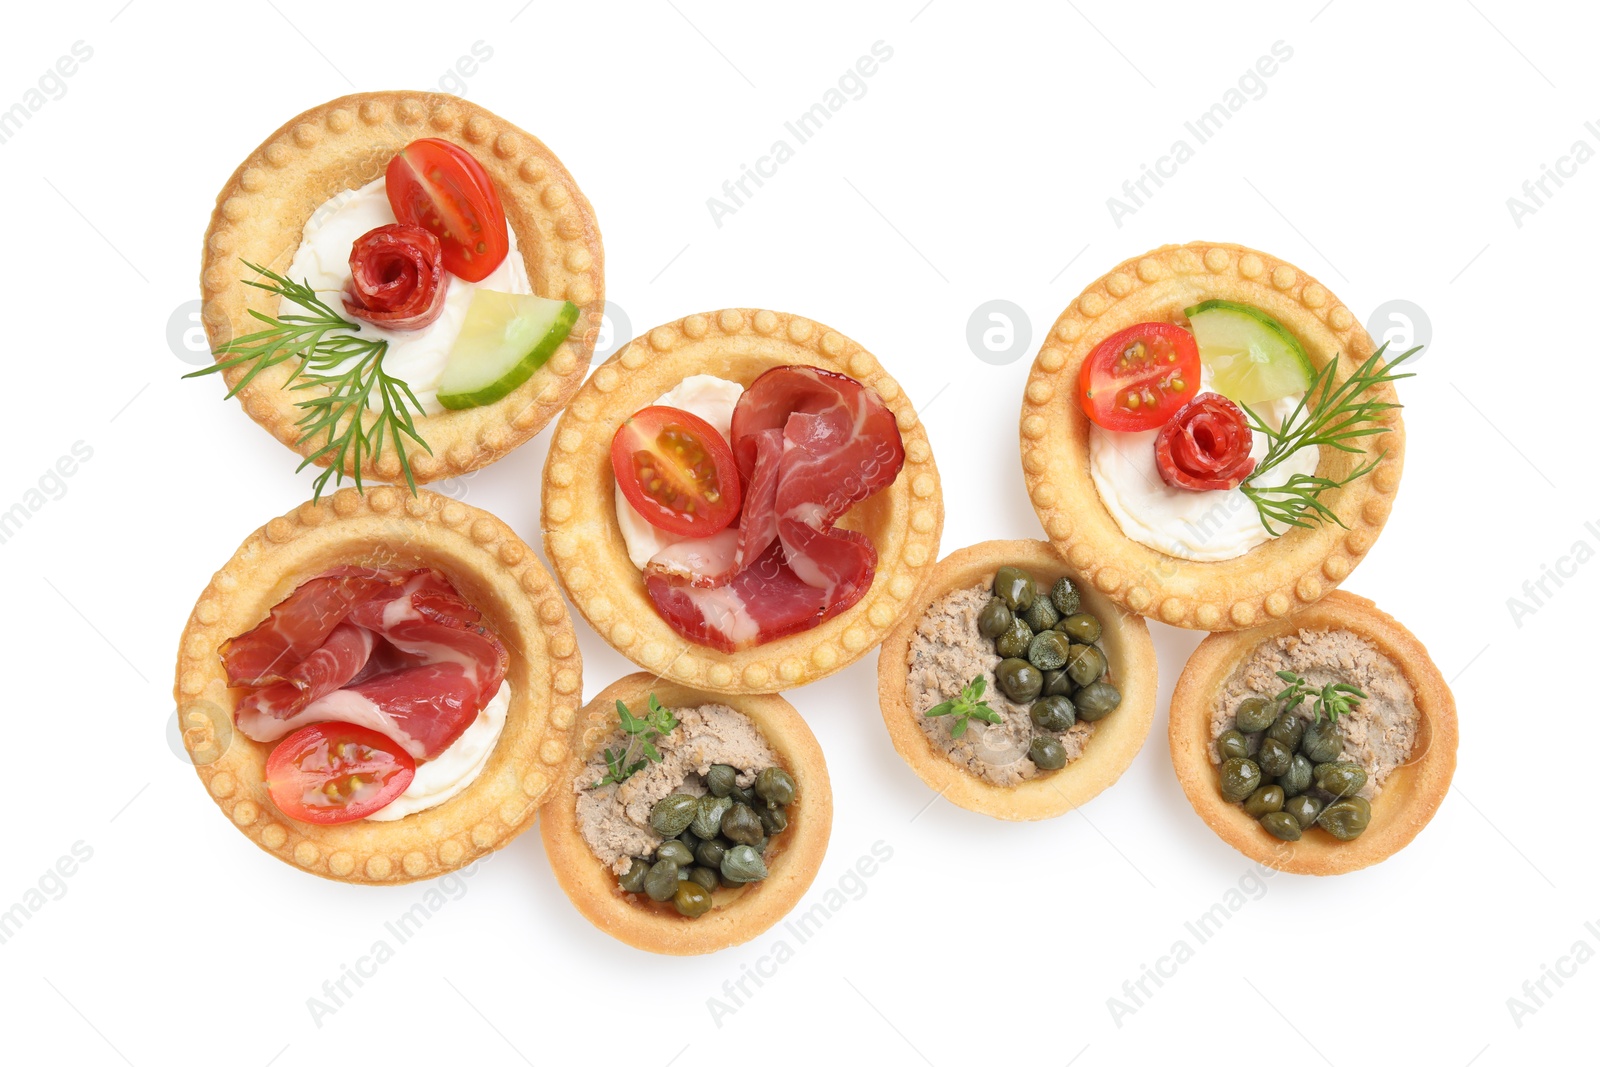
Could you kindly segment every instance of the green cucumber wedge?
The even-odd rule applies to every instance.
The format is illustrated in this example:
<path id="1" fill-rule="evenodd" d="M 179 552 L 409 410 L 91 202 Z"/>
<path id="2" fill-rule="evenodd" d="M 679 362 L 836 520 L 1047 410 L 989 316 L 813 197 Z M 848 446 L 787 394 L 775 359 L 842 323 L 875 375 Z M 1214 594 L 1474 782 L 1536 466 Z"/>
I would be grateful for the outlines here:
<path id="1" fill-rule="evenodd" d="M 1208 300 L 1185 310 L 1203 362 L 1211 370 L 1213 388 L 1238 404 L 1260 404 L 1307 392 L 1316 373 L 1301 343 L 1273 317 L 1252 306 L 1223 300 Z"/>
<path id="2" fill-rule="evenodd" d="M 454 343 L 438 386 L 438 402 L 447 409 L 461 409 L 491 404 L 510 394 L 544 364 L 569 334 L 578 317 L 579 307 L 568 301 L 481 289 L 474 293 L 461 330 Z"/>

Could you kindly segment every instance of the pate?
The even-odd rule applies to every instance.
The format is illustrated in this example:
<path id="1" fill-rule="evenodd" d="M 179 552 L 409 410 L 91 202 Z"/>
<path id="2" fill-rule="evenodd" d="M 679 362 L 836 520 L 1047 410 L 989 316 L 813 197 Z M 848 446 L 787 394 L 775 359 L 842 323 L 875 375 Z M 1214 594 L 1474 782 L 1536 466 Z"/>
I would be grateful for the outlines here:
<path id="1" fill-rule="evenodd" d="M 599 746 L 574 780 L 579 833 L 592 852 L 618 875 L 625 874 L 635 857 L 652 855 L 664 839 L 649 826 L 650 811 L 656 802 L 672 794 L 704 795 L 707 791 L 704 778 L 714 764 L 731 765 L 739 772 L 735 780 L 741 788 L 751 787 L 759 771 L 780 763 L 749 717 L 723 704 L 710 704 L 672 710 L 680 725 L 654 742 L 663 758 L 647 765 L 621 783 L 593 786 L 608 774 L 603 750 L 625 748 L 629 738 L 618 729 Z"/>
<path id="2" fill-rule="evenodd" d="M 1080 721 L 1061 734 L 1037 730 L 1029 717 L 1030 705 L 1011 702 L 997 684 L 995 669 L 1003 659 L 977 629 L 978 614 L 993 595 L 990 580 L 968 588 L 953 591 L 934 601 L 920 619 L 907 651 L 908 693 L 914 715 L 927 739 L 961 769 L 991 784 L 1009 788 L 1039 775 L 1039 769 L 1026 754 L 1035 733 L 1047 733 L 1061 741 L 1069 763 L 1080 756 L 1096 724 Z M 938 703 L 958 697 L 964 686 L 981 673 L 988 683 L 984 699 L 1003 719 L 998 725 L 972 718 L 963 737 L 951 738 L 952 716 L 929 717 L 923 713 Z"/>
<path id="3" fill-rule="evenodd" d="M 1336 681 L 1353 685 L 1367 695 L 1349 714 L 1339 716 L 1336 723 L 1344 747 L 1338 759 L 1359 764 L 1367 773 L 1367 783 L 1357 794 L 1371 801 L 1395 769 L 1411 760 L 1421 720 L 1413 689 L 1396 664 L 1361 636 L 1344 629 L 1311 630 L 1302 630 L 1260 643 L 1232 673 L 1219 693 L 1212 712 L 1210 757 L 1214 765 L 1222 762 L 1214 744 L 1219 736 L 1234 725 L 1234 711 L 1243 699 L 1250 696 L 1272 697 L 1285 686 L 1276 671 L 1293 671 L 1316 688 Z M 1309 700 L 1295 710 L 1309 721 L 1314 715 Z M 1252 754 L 1260 744 L 1257 736 L 1247 735 Z"/>

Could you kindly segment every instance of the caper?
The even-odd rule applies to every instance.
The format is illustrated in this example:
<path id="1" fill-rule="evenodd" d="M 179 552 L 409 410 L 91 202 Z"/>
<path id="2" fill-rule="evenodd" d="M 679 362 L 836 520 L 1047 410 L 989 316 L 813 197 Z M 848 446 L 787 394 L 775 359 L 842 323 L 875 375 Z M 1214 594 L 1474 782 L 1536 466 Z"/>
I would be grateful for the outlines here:
<path id="1" fill-rule="evenodd" d="M 1066 764 L 1067 758 L 1065 748 L 1059 741 L 1052 737 L 1041 735 L 1033 738 L 1028 749 L 1028 758 L 1041 770 L 1051 771 L 1060 769 Z"/>
<path id="2" fill-rule="evenodd" d="M 692 879 L 681 883 L 677 888 L 673 898 L 674 907 L 680 914 L 690 918 L 696 918 L 710 910 L 713 902 L 710 890 Z"/>
<path id="3" fill-rule="evenodd" d="M 1252 816 L 1258 818 L 1263 815 L 1281 810 L 1285 799 L 1283 791 L 1278 785 L 1267 785 L 1254 790 L 1244 801 L 1244 808 Z"/>
<path id="4" fill-rule="evenodd" d="M 720 831 L 721 822 L 724 815 L 733 805 L 732 798 L 707 795 L 698 798 L 696 812 L 690 828 L 696 837 L 702 840 L 714 839 Z"/>
<path id="5" fill-rule="evenodd" d="M 1283 787 L 1286 795 L 1292 797 L 1303 793 L 1310 787 L 1313 780 L 1313 765 L 1304 755 L 1296 754 L 1292 759 L 1287 770 L 1278 775 L 1278 784 Z"/>
<path id="6" fill-rule="evenodd" d="M 1033 637 L 1026 652 L 1026 659 L 1042 671 L 1048 669 L 1061 669 L 1066 662 L 1071 644 L 1066 636 L 1053 630 L 1044 630 Z"/>
<path id="7" fill-rule="evenodd" d="M 1314 772 L 1314 779 L 1318 787 L 1337 797 L 1348 797 L 1356 793 L 1365 786 L 1367 779 L 1366 771 L 1359 765 L 1348 762 L 1332 762 L 1316 765 Z"/>
<path id="8" fill-rule="evenodd" d="M 1032 630 L 1022 618 L 1018 617 L 1013 619 L 1011 626 L 995 640 L 996 651 L 1003 657 L 1021 657 L 1025 656 L 1034 635 Z"/>
<path id="9" fill-rule="evenodd" d="M 764 807 L 757 808 L 757 814 L 765 832 L 769 837 L 784 831 L 788 825 L 788 817 L 786 809 L 782 807 Z"/>
<path id="10" fill-rule="evenodd" d="M 1065 617 L 1055 626 L 1058 630 L 1067 634 L 1075 640 L 1084 644 L 1091 644 L 1099 640 L 1102 630 L 1100 622 L 1094 615 L 1086 613 L 1075 613 Z"/>
<path id="11" fill-rule="evenodd" d="M 716 798 L 728 797 L 737 786 L 737 769 L 729 765 L 723 764 L 714 764 L 710 768 L 706 778 L 707 787 L 711 795 Z"/>
<path id="12" fill-rule="evenodd" d="M 1064 696 L 1047 696 L 1035 701 L 1030 709 L 1030 718 L 1034 726 L 1039 729 L 1058 733 L 1066 730 L 1073 726 L 1076 720 L 1076 711 L 1070 699 Z"/>
<path id="13" fill-rule="evenodd" d="M 697 797 L 681 793 L 670 795 L 656 802 L 650 811 L 649 822 L 652 829 L 663 837 L 674 837 L 683 832 L 693 820 L 697 812 Z"/>
<path id="14" fill-rule="evenodd" d="M 737 804 L 741 803 L 753 808 L 758 805 L 758 799 L 752 787 L 740 787 L 736 785 L 727 795 Z"/>
<path id="15" fill-rule="evenodd" d="M 1317 763 L 1324 763 L 1336 760 L 1343 750 L 1343 740 L 1333 722 L 1329 720 L 1319 720 L 1310 724 L 1306 729 L 1300 745 L 1301 752 L 1311 761 Z"/>
<path id="16" fill-rule="evenodd" d="M 1025 620 L 1036 633 L 1042 631 L 1050 629 L 1059 621 L 1061 617 L 1047 596 L 1036 596 L 1032 605 L 1025 611 L 1023 616 Z"/>
<path id="17" fill-rule="evenodd" d="M 1235 725 L 1241 732 L 1250 733 L 1264 730 L 1271 725 L 1278 713 L 1276 703 L 1265 698 L 1252 696 L 1243 699 L 1235 710 Z"/>
<path id="18" fill-rule="evenodd" d="M 663 842 L 657 849 L 654 857 L 657 862 L 664 861 L 669 861 L 680 867 L 687 867 L 695 861 L 692 851 L 680 841 L 672 839 Z"/>
<path id="19" fill-rule="evenodd" d="M 1050 594 L 1050 598 L 1054 606 L 1062 617 L 1072 616 L 1079 611 L 1080 597 L 1079 593 L 1073 582 L 1068 577 L 1060 577 L 1053 585 Z"/>
<path id="20" fill-rule="evenodd" d="M 1222 733 L 1217 739 L 1216 744 L 1218 755 L 1225 760 L 1233 758 L 1245 758 L 1250 755 L 1248 739 L 1236 729 L 1230 729 Z"/>
<path id="21" fill-rule="evenodd" d="M 1025 572 L 1013 566 L 1002 566 L 997 570 L 994 580 L 993 591 L 1013 612 L 1026 611 L 1033 603 L 1036 590 L 1034 580 Z"/>
<path id="22" fill-rule="evenodd" d="M 980 634 L 986 639 L 995 640 L 1012 625 L 1013 615 L 1009 607 L 997 597 L 993 597 L 985 605 L 978 615 L 977 626 Z"/>
<path id="23" fill-rule="evenodd" d="M 1084 687 L 1074 694 L 1073 699 L 1079 721 L 1095 722 L 1103 718 L 1117 708 L 1121 699 L 1120 693 L 1115 687 L 1104 681 L 1097 681 Z"/>
<path id="24" fill-rule="evenodd" d="M 1070 697 L 1076 691 L 1077 687 L 1066 670 L 1043 670 L 1043 682 L 1041 696 L 1054 696 L 1058 695 Z"/>
<path id="25" fill-rule="evenodd" d="M 737 883 L 745 883 L 767 878 L 768 870 L 760 855 L 749 845 L 741 844 L 729 849 L 722 862 L 720 872 L 724 877 Z"/>
<path id="26" fill-rule="evenodd" d="M 1067 657 L 1066 669 L 1074 681 L 1081 686 L 1087 686 L 1093 683 L 1103 675 L 1107 665 L 1105 657 L 1098 648 L 1092 645 L 1076 645 L 1072 645 Z"/>
<path id="27" fill-rule="evenodd" d="M 765 833 L 759 819 L 752 807 L 736 803 L 723 817 L 721 827 L 722 836 L 737 844 L 751 845 Z"/>
<path id="28" fill-rule="evenodd" d="M 676 891 L 680 880 L 678 876 L 679 866 L 670 860 L 659 860 L 651 866 L 644 880 L 645 893 L 657 902 L 664 902 L 672 898 Z"/>
<path id="29" fill-rule="evenodd" d="M 718 838 L 704 841 L 695 849 L 695 858 L 696 862 L 706 867 L 719 868 L 723 857 L 728 849 L 729 845 L 725 839 Z"/>
<path id="30" fill-rule="evenodd" d="M 1261 824 L 1267 831 L 1280 840 L 1287 841 L 1296 841 L 1302 836 L 1302 826 L 1293 815 L 1283 811 L 1268 812 L 1260 817 Z"/>
<path id="31" fill-rule="evenodd" d="M 1315 797 L 1305 794 L 1288 798 L 1285 802 L 1283 811 L 1294 816 L 1302 829 L 1309 828 L 1317 819 L 1323 809 L 1323 803 Z"/>
<path id="32" fill-rule="evenodd" d="M 792 776 L 781 767 L 774 766 L 763 769 L 758 775 L 754 785 L 755 793 L 770 806 L 783 806 L 793 802 L 796 792 L 796 784 Z"/>
<path id="33" fill-rule="evenodd" d="M 694 866 L 688 873 L 688 878 L 705 889 L 708 893 L 715 890 L 719 884 L 719 877 L 717 871 L 704 866 Z"/>
<path id="34" fill-rule="evenodd" d="M 1253 761 L 1247 758 L 1234 758 L 1226 761 L 1221 768 L 1221 791 L 1229 800 L 1242 801 L 1260 787 L 1262 778 L 1259 766 Z"/>
<path id="35" fill-rule="evenodd" d="M 1358 796 L 1350 796 L 1330 804 L 1318 817 L 1317 824 L 1334 837 L 1342 841 L 1352 840 L 1360 835 L 1369 825 L 1371 817 L 1371 807 L 1366 799 Z"/>
<path id="36" fill-rule="evenodd" d="M 1255 758 L 1263 774 L 1274 777 L 1284 774 L 1289 771 L 1293 757 L 1292 750 L 1281 741 L 1269 736 L 1262 740 Z"/>
<path id="37" fill-rule="evenodd" d="M 1029 703 L 1037 698 L 1042 688 L 1043 681 L 1041 672 L 1026 660 L 1018 658 L 1006 658 L 995 668 L 995 675 L 997 684 L 1007 698 L 1018 704 Z"/>
<path id="38" fill-rule="evenodd" d="M 1281 742 L 1292 752 L 1298 748 L 1308 725 L 1308 720 L 1292 711 L 1285 711 L 1277 716 L 1266 732 L 1268 736 Z"/>
<path id="39" fill-rule="evenodd" d="M 627 872 L 619 877 L 619 886 L 624 892 L 633 893 L 643 892 L 646 877 L 651 867 L 650 863 L 646 860 L 634 858 Z"/>

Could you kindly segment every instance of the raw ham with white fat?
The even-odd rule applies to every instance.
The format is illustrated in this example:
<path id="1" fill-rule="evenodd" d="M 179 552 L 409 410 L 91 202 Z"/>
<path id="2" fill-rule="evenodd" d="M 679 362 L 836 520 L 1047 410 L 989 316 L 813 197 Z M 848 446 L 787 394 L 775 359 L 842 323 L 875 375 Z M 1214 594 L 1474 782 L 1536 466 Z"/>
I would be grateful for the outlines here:
<path id="1" fill-rule="evenodd" d="M 236 725 L 243 734 L 259 742 L 272 742 L 301 727 L 318 722 L 347 722 L 382 732 L 418 760 L 434 758 L 461 735 L 499 688 L 510 660 L 505 648 L 475 608 L 463 601 L 443 575 L 431 569 L 404 571 L 343 568 L 303 584 L 273 610 L 266 622 L 224 646 L 222 656 L 232 685 L 264 685 L 243 696 L 236 709 Z"/>
<path id="2" fill-rule="evenodd" d="M 872 543 L 858 532 L 836 529 L 834 524 L 856 504 L 892 483 L 903 465 L 904 451 L 896 419 L 876 393 L 845 375 L 806 366 L 784 366 L 765 372 L 743 393 L 733 413 L 730 440 L 744 485 L 735 570 L 726 566 L 726 544 L 680 543 L 668 566 L 646 568 L 645 588 L 660 615 L 684 638 L 725 651 L 734 651 L 804 630 L 855 605 L 870 587 L 878 558 Z"/>

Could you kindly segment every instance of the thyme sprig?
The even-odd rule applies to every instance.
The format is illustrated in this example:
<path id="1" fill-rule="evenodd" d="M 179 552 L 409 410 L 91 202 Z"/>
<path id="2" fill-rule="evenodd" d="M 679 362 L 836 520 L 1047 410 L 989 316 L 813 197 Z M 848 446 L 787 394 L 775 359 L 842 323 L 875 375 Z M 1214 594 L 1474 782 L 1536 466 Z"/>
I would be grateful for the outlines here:
<path id="1" fill-rule="evenodd" d="M 1351 713 L 1357 700 L 1365 700 L 1368 696 L 1357 687 L 1344 683 L 1330 683 L 1318 689 L 1296 672 L 1286 670 L 1275 672 L 1279 678 L 1288 684 L 1272 698 L 1282 703 L 1285 711 L 1293 710 L 1310 697 L 1313 701 L 1314 721 L 1319 721 L 1325 712 L 1330 722 L 1335 722 L 1338 715 Z"/>
<path id="2" fill-rule="evenodd" d="M 1331 360 L 1313 375 L 1312 383 L 1280 427 L 1273 427 L 1247 404 L 1241 406 L 1253 429 L 1267 436 L 1269 449 L 1239 489 L 1254 503 L 1267 534 L 1279 536 L 1273 524 L 1309 528 L 1315 523 L 1329 522 L 1345 526 L 1337 514 L 1320 498 L 1323 493 L 1347 485 L 1372 472 L 1388 453 L 1382 452 L 1338 479 L 1296 473 L 1279 486 L 1261 486 L 1253 483 L 1303 448 L 1325 445 L 1354 455 L 1365 452 L 1360 440 L 1389 432 L 1390 427 L 1377 422 L 1383 413 L 1402 405 L 1372 398 L 1368 393 L 1379 386 L 1413 376 L 1395 372 L 1401 363 L 1421 350 L 1419 345 L 1384 363 L 1385 343 L 1341 384 L 1333 380 L 1338 360 Z"/>
<path id="3" fill-rule="evenodd" d="M 1002 717 L 982 700 L 987 684 L 985 676 L 979 673 L 963 689 L 957 698 L 940 703 L 926 710 L 923 715 L 930 717 L 953 715 L 950 735 L 952 739 L 957 739 L 964 735 L 971 719 L 975 718 L 993 724 L 1002 724 Z"/>
<path id="4" fill-rule="evenodd" d="M 653 692 L 649 697 L 647 713 L 643 718 L 634 716 L 620 699 L 615 702 L 621 729 L 628 737 L 628 744 L 622 749 L 604 749 L 603 754 L 608 769 L 606 775 L 594 783 L 594 789 L 612 783 L 620 784 L 651 763 L 659 763 L 663 758 L 653 741 L 673 731 L 680 724 L 670 709 L 662 707 Z M 634 761 L 633 754 L 637 743 L 642 758 Z"/>
<path id="5" fill-rule="evenodd" d="M 301 431 L 296 446 L 319 441 L 296 471 L 325 460 L 325 468 L 314 481 L 314 499 L 319 499 L 331 477 L 336 485 L 343 482 L 348 464 L 357 490 L 363 489 L 361 470 L 364 460 L 378 461 L 386 447 L 394 448 L 408 487 L 417 492 L 408 452 L 407 439 L 431 454 L 431 449 L 417 431 L 412 417 L 425 411 L 406 382 L 383 371 L 388 341 L 357 336 L 361 327 L 329 307 L 312 288 L 249 261 L 242 261 L 259 279 L 243 279 L 244 284 L 270 292 L 305 309 L 306 314 L 288 313 L 275 317 L 250 309 L 249 314 L 267 328 L 234 339 L 216 351 L 220 361 L 184 376 L 188 379 L 241 367 L 249 368 L 226 394 L 231 399 L 267 368 L 298 359 L 283 387 L 292 390 L 323 390 L 296 403 L 305 413 L 296 423 Z"/>

